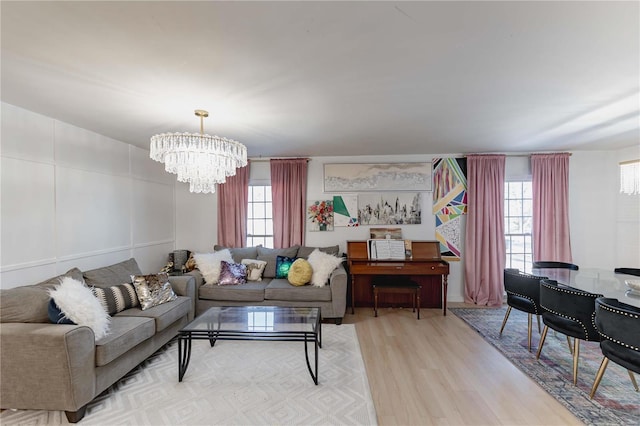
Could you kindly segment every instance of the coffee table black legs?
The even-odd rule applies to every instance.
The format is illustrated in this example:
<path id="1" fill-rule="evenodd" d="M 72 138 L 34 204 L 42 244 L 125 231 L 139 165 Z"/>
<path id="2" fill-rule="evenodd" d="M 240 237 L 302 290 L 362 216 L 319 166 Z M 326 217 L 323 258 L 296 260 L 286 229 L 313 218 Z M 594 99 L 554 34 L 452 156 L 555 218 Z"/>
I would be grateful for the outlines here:
<path id="1" fill-rule="evenodd" d="M 178 353 L 179 375 L 179 382 L 181 382 L 186 371 L 188 367 L 191 355 L 191 350 L 192 340 L 190 334 L 180 334 L 178 338 Z"/>
<path id="2" fill-rule="evenodd" d="M 315 348 L 315 369 L 312 370 L 310 363 L 308 349 L 308 340 L 305 335 L 305 343 L 304 341 L 305 349 L 305 357 L 308 369 L 313 381 L 314 381 L 315 385 L 318 385 L 318 357 L 319 343 L 317 335 L 313 340 Z"/>

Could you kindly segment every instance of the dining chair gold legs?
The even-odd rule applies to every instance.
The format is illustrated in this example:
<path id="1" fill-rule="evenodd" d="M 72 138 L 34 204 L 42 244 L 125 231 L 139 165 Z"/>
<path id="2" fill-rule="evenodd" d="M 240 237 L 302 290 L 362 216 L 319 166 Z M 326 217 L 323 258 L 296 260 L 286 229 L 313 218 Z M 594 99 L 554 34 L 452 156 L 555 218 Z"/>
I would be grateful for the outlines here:
<path id="1" fill-rule="evenodd" d="M 596 391 L 605 372 L 609 362 L 609 358 L 603 357 L 603 359 L 596 375 L 596 377 L 590 393 L 590 399 L 593 399 L 593 397 Z"/>
<path id="2" fill-rule="evenodd" d="M 541 352 L 544 344 L 549 327 L 545 325 L 542 332 L 540 340 L 538 345 L 538 349 L 536 355 L 536 356 L 537 361 L 540 357 Z"/>
<path id="3" fill-rule="evenodd" d="M 502 325 L 500 330 L 499 335 L 501 336 L 507 322 L 509 316 L 511 312 L 512 308 L 511 306 L 508 306 L 507 310 L 503 319 Z"/>
<path id="4" fill-rule="evenodd" d="M 531 352 L 532 334 L 532 315 L 530 312 L 528 315 L 528 351 Z"/>
<path id="5" fill-rule="evenodd" d="M 603 357 L 600 367 L 596 375 L 595 380 L 590 393 L 590 399 L 592 399 L 595 394 L 608 365 L 609 361 L 608 357 Z M 633 385 L 636 392 L 640 391 L 635 377 L 632 371 L 627 369 L 628 373 Z"/>
<path id="6" fill-rule="evenodd" d="M 634 375 L 632 371 L 628 369 L 627 370 L 627 371 L 629 375 L 636 392 L 640 391 Z"/>
<path id="7" fill-rule="evenodd" d="M 532 318 L 533 314 L 528 313 L 528 350 L 531 351 L 532 343 Z M 499 334 L 501 336 L 506 324 L 512 309 L 509 305 L 505 314 Z M 540 333 L 540 316 L 536 314 L 538 325 L 538 330 Z"/>
<path id="8" fill-rule="evenodd" d="M 573 382 L 574 386 L 577 385 L 578 367 L 579 353 L 580 343 L 580 339 L 574 337 L 573 363 Z"/>
<path id="9" fill-rule="evenodd" d="M 567 335 L 567 341 L 569 345 L 570 350 L 573 356 L 573 384 L 576 385 L 577 383 L 578 363 L 579 355 L 580 339 L 574 338 L 573 349 L 571 343 L 571 338 Z M 536 359 L 539 359 L 546 337 L 549 328 L 546 324 L 542 332 L 541 337 L 536 355 Z"/>

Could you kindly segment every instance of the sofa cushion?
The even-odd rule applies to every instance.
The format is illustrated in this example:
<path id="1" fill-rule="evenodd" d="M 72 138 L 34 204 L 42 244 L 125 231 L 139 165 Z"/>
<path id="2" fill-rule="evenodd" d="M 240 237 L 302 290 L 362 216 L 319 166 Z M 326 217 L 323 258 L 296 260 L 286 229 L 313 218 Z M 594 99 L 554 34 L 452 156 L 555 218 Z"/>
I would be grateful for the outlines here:
<path id="1" fill-rule="evenodd" d="M 88 326 L 93 330 L 96 340 L 101 338 L 108 334 L 110 326 L 110 317 L 90 288 L 86 287 L 83 282 L 74 279 L 70 277 L 64 277 L 59 285 L 49 291 L 50 296 L 54 302 L 48 306 L 51 308 L 58 308 L 49 310 L 49 315 L 51 323 L 70 323 L 65 321 L 60 322 L 61 317 L 69 320 L 74 324 Z"/>
<path id="2" fill-rule="evenodd" d="M 125 283 L 131 283 L 131 275 L 141 275 L 142 273 L 135 259 L 131 257 L 130 259 L 108 266 L 87 271 L 84 272 L 84 278 L 87 285 L 91 287 L 108 287 Z"/>
<path id="3" fill-rule="evenodd" d="M 124 354 L 142 342 L 152 337 L 155 333 L 155 326 L 153 318 L 124 316 L 119 314 L 111 319 L 111 332 L 104 337 L 96 341 L 96 366 L 102 366 L 106 365 L 115 359 Z"/>
<path id="4" fill-rule="evenodd" d="M 258 254 L 257 251 L 257 247 L 235 248 L 230 248 L 218 245 L 214 245 L 214 251 L 220 251 L 225 249 L 229 250 L 235 263 L 241 263 L 241 260 L 247 258 L 252 259 L 256 259 Z"/>
<path id="5" fill-rule="evenodd" d="M 311 247 L 303 246 L 298 249 L 297 257 L 302 257 L 300 258 L 308 259 L 309 255 L 317 248 L 315 247 Z M 339 245 L 323 247 L 317 247 L 318 250 L 325 253 L 337 256 L 339 253 Z"/>
<path id="6" fill-rule="evenodd" d="M 178 296 L 174 301 L 155 306 L 145 310 L 138 308 L 133 308 L 125 310 L 115 315 L 115 317 L 142 317 L 155 319 L 155 333 L 160 332 L 184 316 L 187 316 L 192 306 L 192 300 L 188 297 Z"/>
<path id="7" fill-rule="evenodd" d="M 251 302 L 260 302 L 264 300 L 264 292 L 269 280 L 258 282 L 250 282 L 246 284 L 235 286 L 219 286 L 215 284 L 205 284 L 199 288 L 199 299 L 220 300 L 228 301 Z"/>
<path id="8" fill-rule="evenodd" d="M 269 284 L 265 290 L 265 300 L 300 301 L 308 301 L 312 302 L 319 301 L 331 301 L 332 299 L 331 290 L 329 286 L 320 287 L 308 286 L 303 286 L 297 287 L 292 285 L 285 279 L 274 279 Z"/>
<path id="9" fill-rule="evenodd" d="M 217 283 L 221 272 L 221 261 L 234 262 L 229 249 L 224 249 L 220 251 L 212 253 L 196 253 L 194 256 L 197 266 L 207 283 Z"/>
<path id="10" fill-rule="evenodd" d="M 239 285 L 247 283 L 247 266 L 243 264 L 239 263 L 230 263 L 222 260 L 221 265 L 221 269 L 220 276 L 218 281 L 218 285 Z"/>
<path id="11" fill-rule="evenodd" d="M 253 259 L 242 259 L 241 263 L 247 266 L 247 281 L 261 281 L 262 279 L 263 273 L 266 266 L 267 262 L 261 260 Z"/>
<path id="12" fill-rule="evenodd" d="M 276 274 L 275 278 L 278 279 L 287 278 L 290 269 L 293 263 L 295 262 L 296 258 L 281 256 L 276 256 Z"/>
<path id="13" fill-rule="evenodd" d="M 172 288 L 169 282 L 167 273 L 157 273 L 159 274 L 141 275 L 135 275 L 131 277 L 141 309 L 143 310 L 175 300 L 177 297 Z"/>
<path id="14" fill-rule="evenodd" d="M 93 287 L 93 291 L 105 310 L 109 315 L 113 315 L 126 309 L 128 309 L 139 305 L 138 298 L 133 284 L 126 283 L 114 286 L 101 288 L 102 287 Z"/>
<path id="15" fill-rule="evenodd" d="M 270 249 L 258 246 L 257 249 L 258 254 L 257 257 L 258 260 L 262 260 L 267 262 L 263 275 L 264 278 L 276 278 L 276 266 L 277 256 L 282 256 L 292 258 L 296 257 L 298 250 L 299 246 L 294 246 L 289 248 L 275 249 Z"/>
<path id="16" fill-rule="evenodd" d="M 316 249 L 309 256 L 308 260 L 313 270 L 311 282 L 312 285 L 320 287 L 325 286 L 328 281 L 331 274 L 343 261 L 343 259 L 320 251 Z"/>
<path id="17" fill-rule="evenodd" d="M 58 285 L 63 277 L 70 277 L 79 281 L 83 280 L 82 273 L 79 269 L 73 268 L 62 275 L 54 277 L 40 283 L 32 285 L 0 290 L 0 323 L 16 322 L 31 323 L 49 323 L 48 308 L 50 297 L 48 291 Z"/>

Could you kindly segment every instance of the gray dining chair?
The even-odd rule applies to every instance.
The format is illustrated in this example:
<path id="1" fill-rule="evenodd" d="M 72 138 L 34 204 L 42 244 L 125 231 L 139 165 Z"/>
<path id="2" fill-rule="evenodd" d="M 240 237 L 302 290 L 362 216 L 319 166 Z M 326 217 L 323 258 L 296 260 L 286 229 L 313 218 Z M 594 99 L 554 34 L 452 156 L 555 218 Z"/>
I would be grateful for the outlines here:
<path id="1" fill-rule="evenodd" d="M 540 304 L 543 309 L 542 318 L 545 325 L 541 337 L 536 356 L 539 360 L 542 351 L 547 333 L 550 328 L 573 339 L 573 384 L 577 385 L 577 380 L 580 340 L 601 342 L 602 338 L 594 326 L 595 299 L 604 295 L 587 292 L 560 284 L 553 280 L 543 279 L 540 285 Z"/>
<path id="2" fill-rule="evenodd" d="M 575 270 L 579 270 L 579 266 L 571 263 L 555 261 L 536 261 L 532 263 L 532 269 L 549 268 L 555 268 Z"/>
<path id="3" fill-rule="evenodd" d="M 528 348 L 531 352 L 532 334 L 532 316 L 536 315 L 538 326 L 538 331 L 540 334 L 540 316 L 543 311 L 540 305 L 540 280 L 546 278 L 522 273 L 517 269 L 508 268 L 504 270 L 504 285 L 507 296 L 507 303 L 508 307 L 504 317 L 500 331 L 501 336 L 511 312 L 512 308 L 528 313 Z"/>
<path id="4" fill-rule="evenodd" d="M 633 372 L 640 374 L 640 308 L 622 303 L 615 298 L 596 298 L 595 307 L 595 322 L 598 332 L 602 338 L 600 345 L 604 357 L 598 371 L 589 398 L 593 398 L 609 363 L 611 361 L 627 369 L 629 375 L 636 392 L 640 391 Z"/>

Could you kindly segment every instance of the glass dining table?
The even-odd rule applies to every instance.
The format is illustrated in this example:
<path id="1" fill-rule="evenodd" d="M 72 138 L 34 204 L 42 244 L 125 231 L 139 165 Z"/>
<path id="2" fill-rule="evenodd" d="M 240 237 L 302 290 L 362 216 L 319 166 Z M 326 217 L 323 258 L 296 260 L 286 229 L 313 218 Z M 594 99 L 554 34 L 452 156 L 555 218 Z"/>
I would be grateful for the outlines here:
<path id="1" fill-rule="evenodd" d="M 629 280 L 640 283 L 640 277 L 624 274 L 616 273 L 612 270 L 601 269 L 597 268 L 582 268 L 578 270 L 574 270 L 555 268 L 534 268 L 531 274 L 547 277 L 558 282 L 575 288 L 593 293 L 602 294 L 606 297 L 618 299 L 620 302 L 635 306 L 640 308 L 640 291 L 630 289 L 625 282 Z"/>

